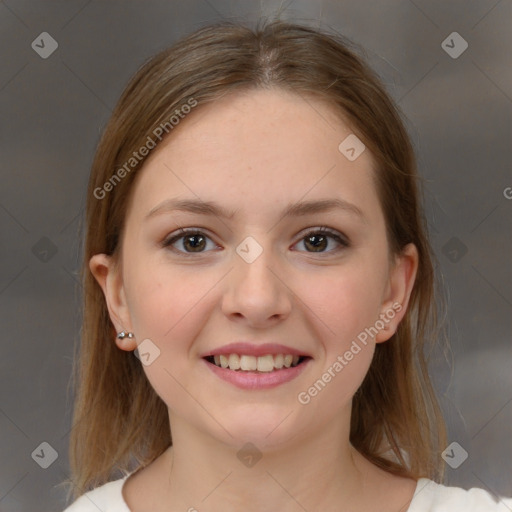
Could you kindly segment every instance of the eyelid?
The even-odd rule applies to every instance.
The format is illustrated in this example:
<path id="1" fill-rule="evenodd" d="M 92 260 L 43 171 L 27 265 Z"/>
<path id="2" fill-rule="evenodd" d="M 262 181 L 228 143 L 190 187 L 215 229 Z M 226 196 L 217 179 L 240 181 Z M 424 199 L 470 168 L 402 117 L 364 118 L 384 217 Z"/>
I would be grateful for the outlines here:
<path id="1" fill-rule="evenodd" d="M 325 226 L 317 226 L 319 227 L 308 228 L 299 234 L 299 239 L 293 244 L 294 246 L 304 241 L 305 238 L 309 235 L 317 234 L 328 235 L 328 238 L 334 239 L 339 246 L 333 250 L 316 252 L 302 251 L 297 251 L 309 255 L 313 255 L 317 254 L 321 255 L 330 256 L 337 254 L 342 250 L 351 247 L 351 243 L 349 238 L 344 233 L 332 228 Z"/>
<path id="2" fill-rule="evenodd" d="M 162 240 L 161 245 L 164 248 L 169 248 L 181 255 L 186 256 L 203 255 L 212 251 L 189 252 L 179 251 L 172 247 L 173 244 L 187 235 L 203 235 L 214 243 L 216 243 L 208 233 L 207 229 L 199 227 L 181 228 L 167 236 Z M 322 234 L 327 235 L 334 240 L 343 248 L 347 248 L 351 246 L 349 238 L 342 232 L 326 226 L 318 226 L 316 227 L 307 228 L 299 233 L 297 241 L 292 245 L 294 246 L 303 241 L 309 234 Z M 341 248 L 328 251 L 321 251 L 317 253 L 305 251 L 297 251 L 309 254 L 330 254 L 338 252 Z"/>
<path id="3" fill-rule="evenodd" d="M 351 245 L 349 238 L 342 232 L 335 229 L 324 226 L 317 226 L 319 227 L 308 228 L 299 234 L 300 237 L 299 242 L 308 235 L 311 234 L 315 234 L 320 233 L 329 235 L 335 239 L 339 239 L 339 243 L 347 246 Z"/>
<path id="4" fill-rule="evenodd" d="M 217 245 L 210 234 L 209 234 L 207 229 L 199 227 L 195 227 L 193 228 L 180 228 L 172 233 L 166 236 L 159 244 L 164 248 L 169 248 L 182 255 L 189 256 L 199 255 L 202 254 L 206 254 L 211 251 L 206 251 L 195 253 L 191 252 L 189 253 L 177 250 L 172 247 L 174 243 L 188 235 L 203 235 Z"/>

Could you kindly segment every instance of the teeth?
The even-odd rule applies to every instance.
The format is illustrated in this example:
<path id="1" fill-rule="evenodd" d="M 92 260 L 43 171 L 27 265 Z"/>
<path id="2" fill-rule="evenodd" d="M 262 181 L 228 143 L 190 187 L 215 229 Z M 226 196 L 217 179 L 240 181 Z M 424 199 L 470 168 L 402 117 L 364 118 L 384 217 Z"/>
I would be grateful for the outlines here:
<path id="1" fill-rule="evenodd" d="M 240 357 L 236 354 L 230 354 L 228 360 L 229 364 L 229 368 L 233 370 L 237 370 L 241 368 L 241 364 Z"/>
<path id="2" fill-rule="evenodd" d="M 240 369 L 249 371 L 256 370 L 257 368 L 257 359 L 260 359 L 253 356 L 243 355 L 241 356 L 240 357 Z"/>
<path id="3" fill-rule="evenodd" d="M 258 357 L 257 360 L 257 370 L 261 372 L 269 372 L 274 370 L 274 357 L 271 355 L 264 355 L 266 356 Z"/>
<path id="4" fill-rule="evenodd" d="M 289 368 L 292 366 L 296 366 L 299 360 L 299 356 L 288 354 L 279 354 L 274 356 L 270 354 L 258 357 L 249 355 L 228 354 L 230 355 L 214 355 L 214 362 L 216 366 L 233 370 L 268 372 L 274 371 L 274 369 L 280 369 L 284 367 Z"/>

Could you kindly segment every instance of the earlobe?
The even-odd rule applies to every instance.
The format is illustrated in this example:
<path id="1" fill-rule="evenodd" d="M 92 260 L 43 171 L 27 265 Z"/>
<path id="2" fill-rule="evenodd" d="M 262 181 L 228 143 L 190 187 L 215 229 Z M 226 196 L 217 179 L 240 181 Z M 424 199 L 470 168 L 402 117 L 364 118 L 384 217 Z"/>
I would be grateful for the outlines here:
<path id="1" fill-rule="evenodd" d="M 390 272 L 390 276 L 384 299 L 382 303 L 380 318 L 384 327 L 380 329 L 375 338 L 375 343 L 380 343 L 388 340 L 396 331 L 400 322 L 404 317 L 408 307 L 409 301 L 415 282 L 419 262 L 417 247 L 411 243 L 405 246 L 401 254 L 396 257 L 396 261 Z"/>
<path id="2" fill-rule="evenodd" d="M 89 262 L 89 267 L 94 277 L 102 289 L 109 313 L 110 318 L 115 328 L 117 333 L 124 331 L 131 331 L 131 322 L 128 308 L 127 306 L 121 274 L 118 267 L 112 257 L 105 254 L 97 254 L 92 256 Z M 130 351 L 138 348 L 135 339 L 127 337 L 121 338 L 116 337 L 115 342 L 120 349 Z"/>

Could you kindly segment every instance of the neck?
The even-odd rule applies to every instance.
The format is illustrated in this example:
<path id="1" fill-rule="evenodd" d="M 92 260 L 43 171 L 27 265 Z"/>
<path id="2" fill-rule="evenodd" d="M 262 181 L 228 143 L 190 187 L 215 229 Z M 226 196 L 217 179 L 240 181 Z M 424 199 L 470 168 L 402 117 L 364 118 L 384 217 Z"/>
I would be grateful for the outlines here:
<path id="1" fill-rule="evenodd" d="M 168 510 L 222 510 L 226 512 L 244 510 L 249 512 L 265 510 L 296 511 L 300 509 L 311 510 L 333 509 L 342 510 L 364 509 L 363 498 L 366 494 L 368 483 L 376 469 L 349 444 L 349 425 L 332 422 L 323 426 L 322 432 L 313 437 L 309 431 L 307 437 L 296 436 L 291 440 L 274 447 L 265 439 L 253 443 L 254 448 L 241 443 L 226 444 L 213 439 L 175 416 L 171 421 L 173 444 L 163 455 L 162 467 L 166 473 L 162 499 Z"/>

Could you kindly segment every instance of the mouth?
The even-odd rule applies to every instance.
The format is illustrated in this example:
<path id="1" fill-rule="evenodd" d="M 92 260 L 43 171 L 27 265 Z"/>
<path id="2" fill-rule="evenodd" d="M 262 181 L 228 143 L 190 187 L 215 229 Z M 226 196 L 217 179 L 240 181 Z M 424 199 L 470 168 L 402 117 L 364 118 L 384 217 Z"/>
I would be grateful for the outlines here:
<path id="1" fill-rule="evenodd" d="M 303 364 L 311 358 L 311 356 L 286 354 L 268 354 L 261 356 L 256 356 L 232 353 L 234 354 L 203 356 L 207 362 L 217 367 L 240 373 L 252 373 L 254 374 L 279 372 L 290 368 L 294 368 Z"/>

